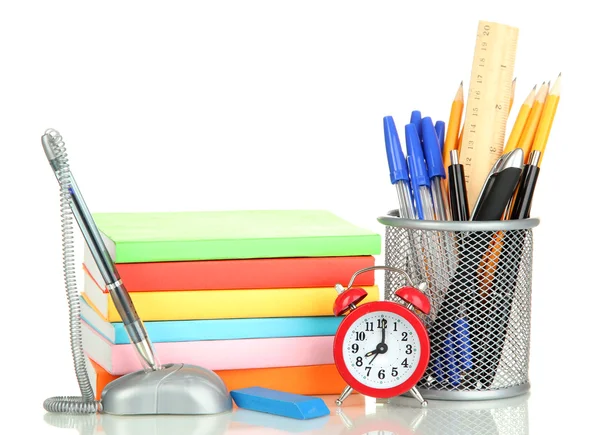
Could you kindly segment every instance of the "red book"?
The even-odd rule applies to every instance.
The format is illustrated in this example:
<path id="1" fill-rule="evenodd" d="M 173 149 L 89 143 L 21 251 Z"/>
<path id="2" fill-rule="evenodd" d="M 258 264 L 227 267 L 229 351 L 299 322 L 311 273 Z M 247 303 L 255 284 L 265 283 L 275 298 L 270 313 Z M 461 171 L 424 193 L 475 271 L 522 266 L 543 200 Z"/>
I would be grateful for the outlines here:
<path id="1" fill-rule="evenodd" d="M 117 263 L 116 268 L 129 292 L 181 290 L 219 290 L 242 289 L 298 288 L 332 287 L 338 283 L 346 286 L 352 276 L 357 270 L 375 265 L 374 256 L 356 256 L 350 257 L 265 258 L 261 259 L 211 260 L 174 262 L 136 263 Z M 102 277 L 91 257 L 87 255 L 83 266 L 97 283 L 103 283 Z M 374 271 L 369 271 L 359 275 L 353 283 L 358 286 L 372 286 L 375 282 Z"/>

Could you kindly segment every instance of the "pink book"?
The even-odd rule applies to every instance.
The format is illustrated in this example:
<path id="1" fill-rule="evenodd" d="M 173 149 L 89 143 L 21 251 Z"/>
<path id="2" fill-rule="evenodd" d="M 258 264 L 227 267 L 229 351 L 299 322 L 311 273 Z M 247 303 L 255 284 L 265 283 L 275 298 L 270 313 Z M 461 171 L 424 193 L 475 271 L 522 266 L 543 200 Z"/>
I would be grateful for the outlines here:
<path id="1" fill-rule="evenodd" d="M 303 366 L 333 364 L 333 344 L 334 336 L 315 336 L 311 337 L 302 337 L 220 340 L 154 343 L 160 363 L 187 363 L 201 366 L 211 370 L 221 370 Z M 82 334 L 84 350 L 90 358 L 99 364 L 110 374 L 121 375 L 136 371 L 142 368 L 134 349 L 130 344 L 112 344 L 84 321 L 82 321 Z"/>

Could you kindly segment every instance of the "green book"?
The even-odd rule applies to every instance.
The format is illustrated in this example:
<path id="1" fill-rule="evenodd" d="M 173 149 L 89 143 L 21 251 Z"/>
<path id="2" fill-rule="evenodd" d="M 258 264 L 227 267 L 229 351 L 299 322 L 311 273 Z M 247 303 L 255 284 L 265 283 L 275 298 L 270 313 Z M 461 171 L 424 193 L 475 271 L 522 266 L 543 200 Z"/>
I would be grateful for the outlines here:
<path id="1" fill-rule="evenodd" d="M 381 239 L 379 234 L 360 228 L 328 211 L 314 210 L 258 210 L 251 211 L 166 212 L 152 213 L 98 213 L 93 216 L 106 246 L 115 263 L 161 262 L 230 259 L 304 257 L 380 255 Z"/>

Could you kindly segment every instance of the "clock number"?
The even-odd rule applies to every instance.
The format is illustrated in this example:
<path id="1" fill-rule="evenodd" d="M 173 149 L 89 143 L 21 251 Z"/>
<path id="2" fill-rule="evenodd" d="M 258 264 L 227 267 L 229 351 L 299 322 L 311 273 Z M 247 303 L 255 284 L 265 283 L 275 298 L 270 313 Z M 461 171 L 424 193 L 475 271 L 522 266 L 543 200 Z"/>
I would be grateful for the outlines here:
<path id="1" fill-rule="evenodd" d="M 366 322 L 366 331 L 373 331 L 374 329 L 373 330 L 374 325 L 373 322 Z"/>
<path id="2" fill-rule="evenodd" d="M 385 371 L 386 370 L 382 369 L 378 372 L 378 378 L 380 379 L 384 379 L 385 377 Z"/>
<path id="3" fill-rule="evenodd" d="M 406 347 L 406 354 L 412 354 L 412 345 L 408 344 Z"/>
<path id="4" fill-rule="evenodd" d="M 356 335 L 356 340 L 359 341 L 364 341 L 366 337 L 365 333 L 364 331 L 358 332 L 357 330 Z"/>
<path id="5" fill-rule="evenodd" d="M 398 374 L 398 368 L 396 367 L 392 367 L 392 370 L 391 375 L 393 376 L 397 376 Z"/>
<path id="6" fill-rule="evenodd" d="M 394 332 L 397 332 L 397 322 L 394 322 Z"/>
<path id="7" fill-rule="evenodd" d="M 387 320 L 385 319 L 378 319 L 378 329 L 383 329 L 387 327 Z"/>
<path id="8" fill-rule="evenodd" d="M 402 332 L 402 337 L 401 341 L 407 341 L 408 333 L 406 332 Z"/>
<path id="9" fill-rule="evenodd" d="M 364 368 L 367 370 L 367 376 L 371 375 L 370 374 L 370 372 L 372 368 L 371 366 L 368 366 Z"/>
<path id="10" fill-rule="evenodd" d="M 406 368 L 408 368 L 408 362 L 406 357 L 401 363 L 402 366 Z"/>
<path id="11" fill-rule="evenodd" d="M 356 343 L 352 345 L 352 353 L 357 353 L 359 349 L 358 343 L 357 345 Z"/>
<path id="12" fill-rule="evenodd" d="M 356 367 L 357 366 L 359 367 L 363 365 L 362 357 L 357 357 L 356 363 Z"/>

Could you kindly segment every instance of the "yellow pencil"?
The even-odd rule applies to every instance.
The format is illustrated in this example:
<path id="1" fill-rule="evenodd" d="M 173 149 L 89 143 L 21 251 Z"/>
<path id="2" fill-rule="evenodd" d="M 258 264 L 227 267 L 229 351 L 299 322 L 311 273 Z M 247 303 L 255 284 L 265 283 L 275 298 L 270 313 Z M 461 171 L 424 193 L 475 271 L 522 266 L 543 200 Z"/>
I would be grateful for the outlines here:
<path id="1" fill-rule="evenodd" d="M 542 110 L 548 93 L 548 85 L 544 82 L 538 91 L 530 112 L 523 130 L 518 142 L 517 147 L 522 149 L 524 153 L 524 162 L 528 162 L 528 158 L 540 119 Z"/>
<path id="2" fill-rule="evenodd" d="M 518 114 L 503 152 L 505 154 L 514 150 L 519 142 L 521 136 L 532 108 L 535 99 L 536 93 L 536 85 L 529 94 L 522 105 L 520 109 Z"/>
<path id="3" fill-rule="evenodd" d="M 541 164 L 553 121 L 560 98 L 560 92 L 561 74 L 560 74 L 552 87 L 545 101 L 532 146 L 532 150 L 540 151 L 540 160 L 538 166 Z"/>

